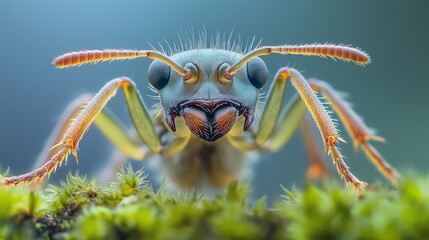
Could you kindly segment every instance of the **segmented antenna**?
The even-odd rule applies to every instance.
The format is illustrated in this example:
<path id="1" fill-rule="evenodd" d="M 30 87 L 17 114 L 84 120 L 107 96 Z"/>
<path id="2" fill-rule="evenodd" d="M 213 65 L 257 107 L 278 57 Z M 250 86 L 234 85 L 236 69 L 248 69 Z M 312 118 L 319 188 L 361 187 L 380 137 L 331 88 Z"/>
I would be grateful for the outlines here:
<path id="1" fill-rule="evenodd" d="M 293 45 L 271 46 L 266 46 L 258 48 L 252 51 L 247 54 L 239 61 L 235 64 L 227 71 L 225 71 L 225 76 L 230 78 L 234 73 L 238 71 L 243 65 L 252 59 L 259 56 L 268 55 L 274 53 L 282 54 L 309 55 L 323 57 L 330 57 L 330 58 L 353 62 L 360 65 L 364 65 L 370 63 L 370 59 L 368 55 L 364 52 L 358 49 L 342 45 L 324 44 L 307 44 L 305 45 Z"/>
<path id="2" fill-rule="evenodd" d="M 104 61 L 122 60 L 129 59 L 133 59 L 141 57 L 145 57 L 161 61 L 168 65 L 180 75 L 185 76 L 189 75 L 188 70 L 181 67 L 167 56 L 159 52 L 151 50 L 130 50 L 106 49 L 104 50 L 87 50 L 67 53 L 58 57 L 54 59 L 53 64 L 58 68 L 65 68 L 75 66 L 80 66 L 89 63 L 96 63 Z"/>
<path id="3" fill-rule="evenodd" d="M 87 63 L 97 63 L 103 61 L 123 60 L 128 59 L 133 59 L 139 57 L 147 57 L 147 51 L 125 50 L 119 50 L 107 49 L 105 50 L 92 50 L 73 52 L 67 53 L 58 57 L 54 59 L 53 64 L 58 68 L 64 68 L 74 66 L 79 66 L 83 65 Z"/>

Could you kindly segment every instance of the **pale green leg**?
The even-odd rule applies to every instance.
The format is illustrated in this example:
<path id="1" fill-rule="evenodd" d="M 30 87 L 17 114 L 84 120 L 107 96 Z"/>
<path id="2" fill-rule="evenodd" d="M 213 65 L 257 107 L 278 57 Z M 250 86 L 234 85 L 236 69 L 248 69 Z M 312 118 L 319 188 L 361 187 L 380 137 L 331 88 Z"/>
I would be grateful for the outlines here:
<path id="1" fill-rule="evenodd" d="M 134 159 L 139 160 L 144 159 L 147 151 L 144 150 L 141 144 L 134 138 L 136 137 L 131 137 L 127 130 L 119 120 L 111 112 L 105 109 L 95 118 L 94 123 L 107 139 L 119 150 L 126 156 Z"/>
<path id="2" fill-rule="evenodd" d="M 146 107 L 143 102 L 140 95 L 133 82 L 131 84 L 127 84 L 123 85 L 124 92 L 127 103 L 128 110 L 132 120 L 134 126 L 138 134 L 144 143 L 154 152 L 160 152 L 162 147 L 157 133 L 155 130 L 152 118 L 148 112 Z"/>
<path id="3" fill-rule="evenodd" d="M 275 77 L 275 81 L 272 84 L 267 96 L 268 96 L 265 106 L 260 119 L 257 133 L 255 139 L 257 145 L 262 146 L 268 139 L 272 133 L 276 126 L 277 120 L 279 117 L 283 104 L 284 95 L 285 95 L 287 79 L 285 79 L 279 76 L 278 72 Z"/>

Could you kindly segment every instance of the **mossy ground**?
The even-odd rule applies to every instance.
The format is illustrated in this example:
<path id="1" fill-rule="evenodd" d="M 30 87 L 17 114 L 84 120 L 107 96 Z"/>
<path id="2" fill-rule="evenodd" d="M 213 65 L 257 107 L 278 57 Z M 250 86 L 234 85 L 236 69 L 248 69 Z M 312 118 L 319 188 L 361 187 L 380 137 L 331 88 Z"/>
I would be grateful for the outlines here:
<path id="1" fill-rule="evenodd" d="M 108 186 L 102 187 L 84 177 L 70 175 L 61 186 L 50 186 L 45 190 L 36 193 L 27 188 L 17 188 L 0 186 L 0 239 L 7 239 L 429 239 L 429 177 L 421 177 L 405 178 L 398 188 L 371 186 L 361 192 L 357 193 L 338 182 L 323 183 L 316 186 L 310 183 L 301 190 L 284 190 L 284 196 L 280 196 L 269 208 L 264 198 L 251 202 L 248 198 L 248 187 L 234 181 L 222 194 L 210 196 L 194 191 L 180 193 L 167 191 L 162 187 L 155 192 L 145 179 L 144 173 L 127 168 L 118 175 L 116 181 Z"/>

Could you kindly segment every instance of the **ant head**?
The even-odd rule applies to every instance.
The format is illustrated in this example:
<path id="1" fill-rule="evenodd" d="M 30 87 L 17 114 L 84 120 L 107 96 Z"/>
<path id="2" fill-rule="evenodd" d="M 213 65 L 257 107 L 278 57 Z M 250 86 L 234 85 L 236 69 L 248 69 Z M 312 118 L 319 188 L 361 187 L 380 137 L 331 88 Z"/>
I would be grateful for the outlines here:
<path id="1" fill-rule="evenodd" d="M 167 125 L 173 132 L 182 130 L 182 127 L 176 127 L 176 123 L 184 125 L 196 136 L 204 140 L 212 142 L 224 136 L 235 126 L 245 132 L 252 125 L 256 105 L 258 101 L 260 90 L 268 79 L 268 70 L 264 62 L 259 58 L 254 58 L 235 72 L 234 75 L 227 75 L 230 67 L 244 56 L 232 51 L 216 49 L 198 49 L 177 53 L 170 58 L 186 70 L 187 74 L 182 76 L 165 63 L 161 61 L 153 61 L 148 70 L 148 79 L 151 85 L 158 90 Z"/>

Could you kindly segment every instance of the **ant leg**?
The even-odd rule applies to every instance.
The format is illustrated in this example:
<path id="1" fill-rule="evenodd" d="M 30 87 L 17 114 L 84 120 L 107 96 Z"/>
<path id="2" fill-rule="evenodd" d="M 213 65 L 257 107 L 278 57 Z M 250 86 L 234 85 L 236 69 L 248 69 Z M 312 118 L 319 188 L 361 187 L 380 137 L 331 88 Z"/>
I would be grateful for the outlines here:
<path id="1" fill-rule="evenodd" d="M 42 150 L 38 156 L 34 164 L 32 169 L 36 168 L 42 165 L 51 159 L 56 152 L 60 151 L 61 147 L 60 145 L 53 146 L 61 140 L 63 135 L 66 131 L 72 119 L 76 118 L 79 113 L 84 106 L 90 101 L 93 96 L 89 94 L 85 94 L 77 98 L 68 105 L 55 126 L 51 134 L 46 141 Z M 41 181 L 36 181 L 31 184 L 31 188 L 39 189 L 43 183 L 42 179 Z"/>
<path id="2" fill-rule="evenodd" d="M 70 124 L 73 119 L 77 117 L 82 108 L 90 101 L 92 97 L 89 93 L 84 95 L 80 96 L 71 102 L 66 108 L 66 109 L 60 117 L 60 118 L 51 134 L 46 142 L 35 163 L 32 168 L 35 168 L 40 166 L 52 158 L 55 153 L 59 151 L 62 147 L 58 145 L 57 146 L 53 146 L 58 143 L 62 138 Z"/>
<path id="3" fill-rule="evenodd" d="M 351 184 L 357 189 L 363 187 L 367 184 L 361 181 L 350 172 L 339 151 L 335 145 L 342 140 L 339 136 L 332 120 L 327 111 L 318 98 L 309 84 L 299 72 L 290 68 L 281 68 L 277 73 L 271 89 L 259 124 L 259 128 L 256 134 L 253 146 L 262 148 L 263 149 L 274 150 L 285 144 L 296 129 L 303 118 L 307 109 L 309 110 L 319 129 L 325 147 L 325 151 L 330 153 L 340 175 L 347 183 Z M 299 93 L 300 98 L 297 98 L 289 104 L 282 119 L 276 127 L 279 116 L 285 90 L 286 82 L 290 77 L 292 84 Z M 242 139 L 236 141 L 239 146 Z M 245 143 L 251 147 L 253 143 Z M 267 142 L 269 146 L 264 146 Z"/>
<path id="4" fill-rule="evenodd" d="M 291 68 L 283 68 L 278 71 L 277 76 L 280 81 L 285 81 L 290 78 L 293 85 L 299 94 L 301 98 L 310 112 L 317 125 L 323 140 L 323 143 L 325 147 L 325 151 L 328 151 L 331 155 L 339 173 L 346 182 L 353 185 L 357 189 L 363 187 L 367 184 L 361 181 L 350 172 L 339 150 L 336 146 L 337 142 L 342 140 L 339 136 L 336 128 L 332 120 L 324 106 L 322 104 L 309 84 L 299 72 Z"/>
<path id="5" fill-rule="evenodd" d="M 383 175 L 391 181 L 393 185 L 397 185 L 400 178 L 400 175 L 383 157 L 368 141 L 371 140 L 386 142 L 383 138 L 375 135 L 373 130 L 368 127 L 361 118 L 341 96 L 337 91 L 326 82 L 314 79 L 310 79 L 308 82 L 311 88 L 315 91 L 317 91 L 326 98 L 332 108 L 338 115 L 341 121 L 344 125 L 349 135 L 354 141 L 355 150 L 361 147 L 366 155 Z M 290 136 L 281 134 L 283 131 L 287 133 L 291 131 L 292 126 L 296 126 L 299 119 L 288 122 L 286 116 L 281 125 L 271 136 L 267 148 L 274 150 L 279 148 L 286 143 Z M 303 103 L 300 99 L 295 99 L 291 105 L 292 105 L 296 112 L 301 112 L 305 111 L 305 107 Z"/>
<path id="6" fill-rule="evenodd" d="M 385 161 L 381 154 L 369 143 L 366 141 L 373 140 L 385 142 L 383 138 L 374 135 L 373 131 L 367 127 L 361 118 L 341 96 L 338 92 L 327 83 L 316 79 L 311 79 L 309 81 L 309 85 L 314 91 L 319 91 L 321 95 L 325 97 L 333 109 L 338 115 L 341 121 L 345 126 L 348 133 L 355 142 L 355 148 L 361 146 L 368 158 L 375 164 L 379 171 L 391 181 L 395 186 L 400 178 L 399 173 Z M 289 132 L 291 128 L 295 127 L 301 119 L 299 117 L 294 120 L 286 114 L 280 125 L 272 134 L 266 147 L 271 150 L 275 150 L 279 148 L 287 142 L 290 136 L 282 134 L 282 132 Z M 306 108 L 303 101 L 297 97 L 289 106 L 292 106 L 290 111 L 295 112 L 305 112 Z M 289 118 L 293 121 L 288 121 Z M 301 118 L 304 116 L 302 113 Z"/>
<path id="7" fill-rule="evenodd" d="M 373 140 L 381 142 L 386 142 L 383 138 L 375 135 L 374 131 L 367 126 L 362 119 L 341 96 L 335 89 L 330 86 L 327 82 L 315 79 L 308 80 L 310 85 L 315 91 L 319 91 L 327 100 L 338 115 L 341 121 L 344 125 L 348 133 L 353 140 L 355 149 L 361 147 L 366 155 L 383 175 L 387 177 L 394 185 L 397 185 L 400 178 L 400 175 L 383 157 L 368 141 Z"/>
<path id="8" fill-rule="evenodd" d="M 136 159 L 141 159 L 145 158 L 146 152 L 138 141 L 133 137 L 126 133 L 125 128 L 107 108 L 105 107 L 95 119 L 94 122 L 98 128 L 112 143 L 125 158 L 130 157 Z M 36 168 L 42 165 L 51 159 L 57 152 L 61 150 L 62 146 L 55 143 L 60 142 L 71 123 L 79 114 L 82 109 L 86 106 L 93 96 L 87 94 L 79 97 L 69 104 L 64 112 L 61 116 L 53 131 L 46 142 L 33 167 Z M 43 180 L 32 182 L 31 186 L 37 189 L 43 184 Z"/>
<path id="9" fill-rule="evenodd" d="M 84 134 L 88 129 L 92 122 L 99 116 L 104 116 L 102 111 L 107 102 L 114 96 L 120 87 L 124 90 L 126 101 L 131 118 L 139 136 L 152 152 L 160 152 L 162 147 L 150 117 L 133 82 L 128 78 L 123 77 L 115 79 L 107 83 L 91 101 L 79 112 L 77 117 L 72 122 L 63 135 L 59 143 L 53 147 L 60 149 L 54 153 L 51 158 L 40 167 L 28 173 L 19 176 L 5 177 L 0 178 L 7 185 L 18 184 L 23 182 L 28 183 L 44 178 L 48 174 L 55 170 L 58 165 L 62 163 L 65 158 L 67 163 L 67 158 L 70 153 L 77 159 L 77 149 L 80 141 Z M 114 126 L 107 116 L 105 123 L 109 126 Z"/>

